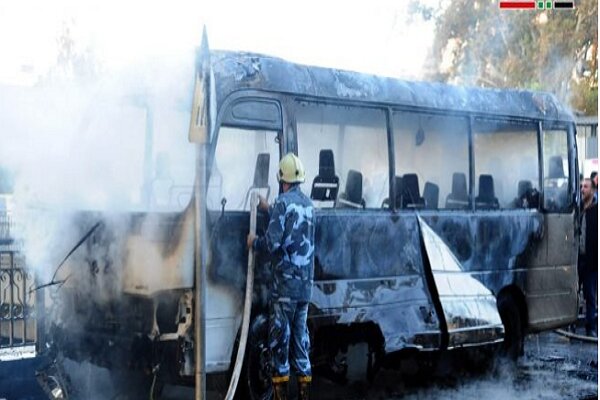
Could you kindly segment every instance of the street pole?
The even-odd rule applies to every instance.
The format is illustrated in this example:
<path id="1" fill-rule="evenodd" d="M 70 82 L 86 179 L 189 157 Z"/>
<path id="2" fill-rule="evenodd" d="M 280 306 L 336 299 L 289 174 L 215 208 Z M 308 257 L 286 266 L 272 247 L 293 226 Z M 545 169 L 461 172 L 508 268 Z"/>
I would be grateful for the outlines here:
<path id="1" fill-rule="evenodd" d="M 206 362 L 205 358 L 206 338 L 206 292 L 208 247 L 206 215 L 207 173 L 208 167 L 208 150 L 212 125 L 209 119 L 210 79 L 210 56 L 206 31 L 204 26 L 201 45 L 196 57 L 194 91 L 190 124 L 189 137 L 190 142 L 196 143 L 196 176 L 194 188 L 194 199 L 195 223 L 194 230 L 195 252 L 194 269 L 195 273 L 194 316 L 195 376 L 195 400 L 204 400 L 206 396 Z"/>
<path id="2" fill-rule="evenodd" d="M 206 255 L 206 211 L 202 204 L 206 204 L 206 167 L 207 145 L 203 143 L 197 145 L 196 170 L 196 177 L 194 198 L 195 202 L 195 286 L 196 291 L 195 296 L 195 313 L 194 317 L 195 325 L 195 400 L 202 400 L 206 399 L 206 380 L 205 359 L 206 337 Z"/>

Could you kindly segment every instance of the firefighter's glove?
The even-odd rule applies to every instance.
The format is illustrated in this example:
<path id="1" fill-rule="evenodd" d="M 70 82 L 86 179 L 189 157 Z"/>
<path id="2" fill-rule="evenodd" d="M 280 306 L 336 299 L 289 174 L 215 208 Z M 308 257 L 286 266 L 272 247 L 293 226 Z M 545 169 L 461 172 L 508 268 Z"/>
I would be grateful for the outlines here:
<path id="1" fill-rule="evenodd" d="M 249 233 L 247 237 L 247 246 L 248 250 L 251 250 L 253 247 L 254 240 L 256 239 L 256 235 Z"/>
<path id="2" fill-rule="evenodd" d="M 267 201 L 264 197 L 259 195 L 259 200 L 258 209 L 261 211 L 268 212 L 269 206 L 268 202 Z"/>

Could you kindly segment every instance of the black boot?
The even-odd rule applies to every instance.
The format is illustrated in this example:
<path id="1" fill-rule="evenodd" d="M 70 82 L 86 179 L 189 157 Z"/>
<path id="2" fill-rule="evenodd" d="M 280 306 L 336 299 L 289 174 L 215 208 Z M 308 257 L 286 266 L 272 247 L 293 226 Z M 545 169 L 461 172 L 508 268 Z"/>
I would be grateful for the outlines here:
<path id="1" fill-rule="evenodd" d="M 299 376 L 298 378 L 297 376 L 298 386 L 298 400 L 309 400 L 310 396 L 310 389 L 312 378 L 311 376 Z"/>
<path id="2" fill-rule="evenodd" d="M 273 377 L 272 385 L 273 387 L 273 400 L 288 400 L 288 387 L 289 377 Z"/>

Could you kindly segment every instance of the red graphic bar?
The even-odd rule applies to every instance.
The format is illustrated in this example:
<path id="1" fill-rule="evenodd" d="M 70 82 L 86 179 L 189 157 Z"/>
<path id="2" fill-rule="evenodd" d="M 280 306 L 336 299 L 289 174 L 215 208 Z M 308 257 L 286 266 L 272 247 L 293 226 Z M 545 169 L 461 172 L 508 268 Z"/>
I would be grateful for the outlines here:
<path id="1" fill-rule="evenodd" d="M 500 1 L 499 5 L 500 9 L 535 9 L 536 5 L 535 1 Z"/>

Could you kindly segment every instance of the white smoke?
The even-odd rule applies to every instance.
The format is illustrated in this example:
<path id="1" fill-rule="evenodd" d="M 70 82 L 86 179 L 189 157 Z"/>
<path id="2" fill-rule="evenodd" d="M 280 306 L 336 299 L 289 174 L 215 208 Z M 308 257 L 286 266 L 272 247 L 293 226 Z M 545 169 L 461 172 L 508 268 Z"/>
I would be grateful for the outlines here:
<path id="1" fill-rule="evenodd" d="M 187 142 L 193 63 L 193 53 L 167 62 L 152 60 L 147 63 L 151 68 L 134 68 L 98 78 L 92 82 L 31 87 L 2 86 L 0 93 L 0 122 L 3 145 L 0 149 L 0 165 L 14 174 L 13 218 L 16 223 L 15 232 L 23 242 L 26 255 L 31 265 L 42 268 L 39 276 L 48 277 L 46 266 L 56 263 L 67 247 L 75 245 L 79 232 L 74 234 L 70 214 L 78 210 L 93 210 L 112 213 L 150 210 L 169 211 L 182 210 L 189 200 L 194 173 L 194 147 Z M 183 198 L 172 188 L 182 188 Z"/>

